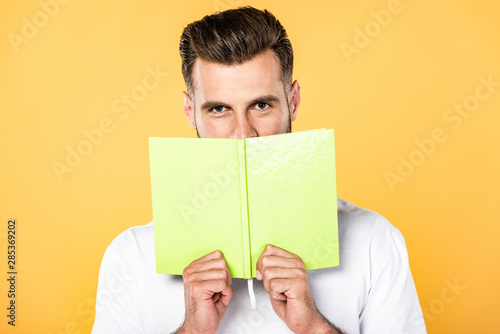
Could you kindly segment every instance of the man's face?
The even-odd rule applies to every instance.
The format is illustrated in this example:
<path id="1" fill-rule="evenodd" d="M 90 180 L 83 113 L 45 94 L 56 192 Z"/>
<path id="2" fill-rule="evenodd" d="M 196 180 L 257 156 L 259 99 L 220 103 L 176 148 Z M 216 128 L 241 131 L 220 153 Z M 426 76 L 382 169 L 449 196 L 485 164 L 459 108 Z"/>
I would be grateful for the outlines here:
<path id="1" fill-rule="evenodd" d="M 198 58 L 193 66 L 194 102 L 184 91 L 184 111 L 192 128 L 197 130 L 198 137 L 223 138 L 244 138 L 270 135 L 290 132 L 290 124 L 295 120 L 300 102 L 300 88 L 296 80 L 286 97 L 285 89 L 280 77 L 281 70 L 279 60 L 274 51 L 268 49 L 243 64 L 231 65 L 223 65 L 213 62 L 208 62 Z"/>

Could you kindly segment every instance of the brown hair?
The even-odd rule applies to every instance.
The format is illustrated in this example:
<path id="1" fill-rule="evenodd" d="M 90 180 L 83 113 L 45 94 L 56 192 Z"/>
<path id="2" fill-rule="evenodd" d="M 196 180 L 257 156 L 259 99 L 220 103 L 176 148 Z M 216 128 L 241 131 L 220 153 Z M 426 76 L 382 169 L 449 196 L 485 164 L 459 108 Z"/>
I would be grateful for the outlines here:
<path id="1" fill-rule="evenodd" d="M 281 67 L 280 78 L 285 88 L 285 96 L 287 96 L 292 84 L 293 56 L 292 47 L 285 30 L 276 17 L 266 10 L 262 11 L 249 6 L 222 11 L 206 16 L 202 19 L 189 24 L 183 31 L 180 42 L 180 53 L 182 60 L 182 72 L 189 95 L 193 98 L 194 90 L 192 75 L 193 65 L 198 57 L 204 60 L 229 65 L 240 64 L 251 59 L 259 53 L 268 49 L 273 49 L 280 61 Z"/>

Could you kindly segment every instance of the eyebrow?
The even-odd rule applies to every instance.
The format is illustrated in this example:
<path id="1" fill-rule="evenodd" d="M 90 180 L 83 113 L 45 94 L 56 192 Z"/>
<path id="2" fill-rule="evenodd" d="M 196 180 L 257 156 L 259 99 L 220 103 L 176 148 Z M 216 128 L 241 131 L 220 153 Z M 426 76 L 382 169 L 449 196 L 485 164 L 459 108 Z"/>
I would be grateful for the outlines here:
<path id="1" fill-rule="evenodd" d="M 248 105 L 249 106 L 253 105 L 259 102 L 279 102 L 279 98 L 277 96 L 273 95 L 265 95 L 256 98 L 250 101 Z M 208 110 L 218 106 L 224 106 L 228 104 L 223 102 L 217 101 L 206 101 L 200 106 L 201 110 Z"/>

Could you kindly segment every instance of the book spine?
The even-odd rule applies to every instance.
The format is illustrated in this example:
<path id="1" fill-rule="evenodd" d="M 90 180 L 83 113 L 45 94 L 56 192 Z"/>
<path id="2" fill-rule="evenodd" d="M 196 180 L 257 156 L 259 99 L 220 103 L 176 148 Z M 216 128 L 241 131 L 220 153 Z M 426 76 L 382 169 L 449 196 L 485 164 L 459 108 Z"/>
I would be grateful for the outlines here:
<path id="1" fill-rule="evenodd" d="M 252 278 L 251 258 L 250 256 L 251 252 L 250 245 L 249 224 L 249 220 L 247 192 L 246 148 L 246 144 L 244 139 L 237 139 L 238 147 L 238 155 L 239 175 L 241 216 L 241 223 L 243 252 L 244 278 Z"/>

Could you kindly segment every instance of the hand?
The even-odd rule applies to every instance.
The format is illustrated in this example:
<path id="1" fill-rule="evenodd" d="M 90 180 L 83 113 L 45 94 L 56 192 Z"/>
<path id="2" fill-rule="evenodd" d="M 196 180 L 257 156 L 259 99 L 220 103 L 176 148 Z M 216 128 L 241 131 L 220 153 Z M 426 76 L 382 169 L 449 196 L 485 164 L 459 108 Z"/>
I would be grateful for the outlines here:
<path id="1" fill-rule="evenodd" d="M 232 296 L 233 292 L 231 288 L 232 279 L 226 262 L 221 251 L 214 251 L 192 262 L 189 266 L 184 269 L 183 273 L 185 304 L 185 321 L 177 333 L 216 333 L 220 323 L 225 315 L 228 304 Z"/>
<path id="2" fill-rule="evenodd" d="M 332 325 L 324 318 L 316 307 L 313 299 L 307 274 L 306 266 L 300 257 L 292 253 L 272 245 L 267 245 L 257 262 L 257 271 L 256 278 L 263 281 L 265 290 L 269 293 L 272 306 L 277 315 L 281 318 L 294 333 L 337 333 L 336 328 Z"/>

